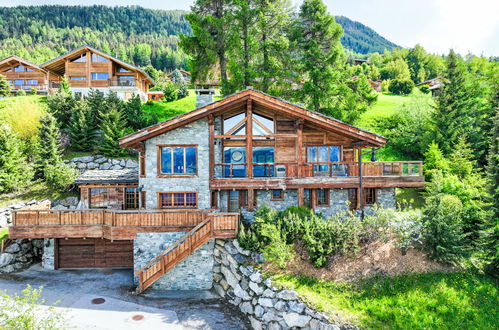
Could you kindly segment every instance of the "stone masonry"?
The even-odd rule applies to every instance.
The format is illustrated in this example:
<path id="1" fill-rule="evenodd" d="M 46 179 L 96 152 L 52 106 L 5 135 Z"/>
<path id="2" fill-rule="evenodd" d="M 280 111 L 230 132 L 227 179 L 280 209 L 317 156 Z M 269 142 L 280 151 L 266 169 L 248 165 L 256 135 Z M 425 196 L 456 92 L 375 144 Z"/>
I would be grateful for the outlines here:
<path id="1" fill-rule="evenodd" d="M 254 254 L 241 248 L 236 240 L 221 240 L 217 239 L 215 245 L 214 289 L 222 297 L 228 300 L 228 302 L 236 306 L 247 315 L 254 330 L 269 329 L 269 330 L 296 329 L 330 330 L 351 329 L 357 329 L 349 324 L 340 324 L 331 322 L 325 314 L 316 311 L 307 305 L 297 292 L 289 290 L 282 290 L 273 286 L 270 278 L 264 279 L 260 271 L 248 265 L 256 260 Z"/>
<path id="2" fill-rule="evenodd" d="M 210 208 L 209 173 L 209 132 L 207 119 L 202 119 L 185 126 L 184 126 L 150 139 L 146 141 L 145 149 L 146 151 L 146 178 L 139 178 L 139 184 L 143 186 L 143 190 L 146 191 L 146 209 L 154 209 L 158 208 L 157 197 L 157 192 L 186 192 L 190 191 L 198 193 L 198 209 Z M 184 145 L 197 145 L 197 176 L 185 178 L 181 177 L 165 178 L 158 178 L 157 149 L 157 145 L 173 145 L 177 144 Z"/>
<path id="3" fill-rule="evenodd" d="M 204 290 L 211 289 L 213 281 L 213 270 L 214 260 L 213 256 L 214 240 L 211 240 L 199 248 L 192 254 L 188 256 L 152 285 L 150 289 L 157 290 Z M 138 233 L 137 237 L 134 241 L 134 273 L 148 263 L 152 259 L 165 250 L 179 239 L 187 233 L 181 232 L 174 232 L 170 233 Z M 134 278 L 135 284 L 138 285 L 137 278 Z"/>
<path id="4" fill-rule="evenodd" d="M 120 159 L 108 158 L 101 155 L 90 155 L 88 156 L 76 157 L 70 160 L 66 160 L 65 163 L 74 165 L 76 169 L 77 169 L 81 172 L 88 170 L 98 169 L 103 170 L 121 170 L 126 168 L 131 169 L 138 168 L 138 161 L 131 159 Z"/>

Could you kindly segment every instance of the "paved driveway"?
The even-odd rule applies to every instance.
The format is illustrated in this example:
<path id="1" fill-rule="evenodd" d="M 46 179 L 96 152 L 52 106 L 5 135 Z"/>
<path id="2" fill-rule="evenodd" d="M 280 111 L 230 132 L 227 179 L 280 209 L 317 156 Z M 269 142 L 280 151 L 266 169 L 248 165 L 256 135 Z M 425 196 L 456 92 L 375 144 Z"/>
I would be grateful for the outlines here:
<path id="1" fill-rule="evenodd" d="M 42 297 L 46 300 L 45 304 L 49 305 L 59 300 L 57 308 L 65 311 L 68 316 L 70 328 L 87 329 L 210 329 L 245 329 L 249 328 L 246 318 L 233 306 L 227 303 L 211 291 L 167 291 L 159 292 L 149 291 L 137 296 L 132 294 L 132 271 L 123 269 L 97 269 L 49 271 L 42 268 L 40 264 L 35 264 L 30 268 L 19 273 L 7 274 L 0 274 L 0 289 L 11 295 L 20 292 L 28 283 L 33 287 L 44 286 Z"/>

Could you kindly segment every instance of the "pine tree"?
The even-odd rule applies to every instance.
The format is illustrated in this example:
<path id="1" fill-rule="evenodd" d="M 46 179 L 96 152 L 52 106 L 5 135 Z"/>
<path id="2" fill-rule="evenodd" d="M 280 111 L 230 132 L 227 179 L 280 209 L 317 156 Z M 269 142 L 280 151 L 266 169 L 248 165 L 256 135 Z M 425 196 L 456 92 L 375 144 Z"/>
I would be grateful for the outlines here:
<path id="1" fill-rule="evenodd" d="M 88 121 L 90 126 L 95 130 L 97 130 L 100 122 L 99 112 L 103 110 L 105 106 L 106 99 L 105 95 L 101 90 L 91 89 L 85 98 L 85 102 L 89 109 L 89 116 Z"/>
<path id="2" fill-rule="evenodd" d="M 10 92 L 10 86 L 6 79 L 4 75 L 0 75 L 0 97 L 4 97 L 9 96 Z"/>
<path id="3" fill-rule="evenodd" d="M 49 113 L 41 117 L 40 124 L 41 124 L 38 135 L 39 139 L 39 145 L 37 159 L 38 157 L 37 166 L 37 173 L 42 175 L 44 167 L 48 165 L 54 165 L 59 164 L 62 160 L 62 152 L 60 146 L 60 132 L 55 117 Z"/>
<path id="4" fill-rule="evenodd" d="M 10 127 L 6 124 L 2 124 L 0 127 L 0 192 L 8 192 L 22 189 L 28 185 L 33 176 L 32 170 L 27 163 L 26 158 L 21 151 L 20 142 L 15 136 Z"/>
<path id="5" fill-rule="evenodd" d="M 94 146 L 94 132 L 91 121 L 91 114 L 88 106 L 81 100 L 75 103 L 75 108 L 68 126 L 68 130 L 69 136 L 71 140 L 71 149 L 78 151 L 91 151 Z"/>
<path id="6" fill-rule="evenodd" d="M 109 111 L 105 113 L 101 113 L 102 122 L 101 127 L 101 132 L 102 134 L 99 149 L 104 155 L 111 157 L 119 157 L 127 155 L 127 150 L 120 147 L 118 141 L 119 138 L 125 136 L 125 121 L 120 110 L 116 107 L 112 107 Z"/>
<path id="7" fill-rule="evenodd" d="M 64 77 L 60 84 L 60 86 L 55 95 L 47 99 L 47 103 L 49 111 L 57 120 L 60 124 L 63 129 L 69 124 L 70 120 L 76 101 L 69 89 L 69 85 L 65 77 Z"/>

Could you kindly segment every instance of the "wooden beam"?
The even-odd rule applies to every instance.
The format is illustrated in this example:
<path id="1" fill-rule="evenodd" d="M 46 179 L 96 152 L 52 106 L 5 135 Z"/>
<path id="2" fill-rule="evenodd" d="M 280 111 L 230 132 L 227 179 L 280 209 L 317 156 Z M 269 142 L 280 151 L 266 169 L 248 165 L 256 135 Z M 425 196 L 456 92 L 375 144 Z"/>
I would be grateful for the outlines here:
<path id="1" fill-rule="evenodd" d="M 298 188 L 298 206 L 303 206 L 304 198 L 304 188 Z"/>
<path id="2" fill-rule="evenodd" d="M 248 189 L 248 206 L 247 204 L 248 211 L 252 212 L 254 210 L 254 206 L 255 190 L 253 189 Z"/>
<path id="3" fill-rule="evenodd" d="M 299 119 L 296 124 L 297 126 L 296 148 L 296 155 L 298 166 L 299 171 L 301 170 L 303 163 L 303 129 L 304 121 L 303 119 Z M 303 174 L 299 173 L 300 177 Z"/>
<path id="4" fill-rule="evenodd" d="M 215 144 L 214 146 L 215 141 L 214 136 L 214 118 L 212 114 L 211 113 L 208 117 L 209 129 L 209 174 L 210 180 L 214 178 L 215 150 L 214 152 Z M 199 163 L 198 166 L 200 165 Z"/>
<path id="5" fill-rule="evenodd" d="M 247 165 L 247 177 L 252 179 L 253 175 L 253 163 L 252 159 L 253 153 L 253 145 L 252 126 L 253 122 L 252 107 L 252 100 L 249 98 L 246 105 L 247 109 L 246 110 L 246 151 L 247 157 L 246 161 Z"/>

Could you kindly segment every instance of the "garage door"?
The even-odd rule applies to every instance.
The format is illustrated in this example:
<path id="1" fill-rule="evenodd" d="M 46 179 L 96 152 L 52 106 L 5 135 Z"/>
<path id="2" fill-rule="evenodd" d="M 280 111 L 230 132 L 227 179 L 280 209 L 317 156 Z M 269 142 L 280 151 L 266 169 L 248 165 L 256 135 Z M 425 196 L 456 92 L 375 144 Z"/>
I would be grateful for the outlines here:
<path id="1" fill-rule="evenodd" d="M 110 240 L 100 239 L 58 239 L 56 248 L 57 254 L 56 260 L 58 268 L 76 268 L 109 267 L 133 267 L 133 240 L 115 241 L 111 242 Z"/>

